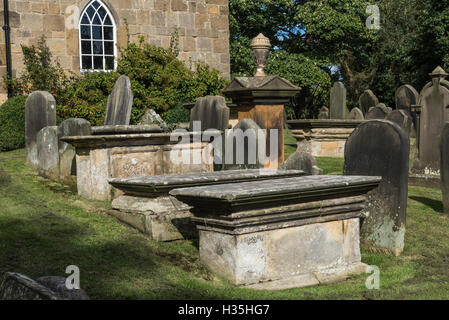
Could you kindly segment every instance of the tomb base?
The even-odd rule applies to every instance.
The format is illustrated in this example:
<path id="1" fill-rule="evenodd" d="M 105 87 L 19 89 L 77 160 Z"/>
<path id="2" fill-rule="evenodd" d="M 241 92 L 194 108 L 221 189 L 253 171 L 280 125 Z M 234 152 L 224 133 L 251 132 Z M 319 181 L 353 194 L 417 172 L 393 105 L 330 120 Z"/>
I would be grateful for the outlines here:
<path id="1" fill-rule="evenodd" d="M 340 221 L 326 222 L 275 230 L 257 232 L 240 235 L 230 235 L 211 230 L 206 227 L 200 227 L 200 253 L 201 261 L 214 271 L 224 275 L 236 285 L 257 289 L 268 289 L 273 290 L 309 286 L 329 282 L 343 280 L 346 276 L 365 271 L 365 265 L 361 263 L 361 258 L 359 246 L 359 218 L 353 218 Z"/>
<path id="2" fill-rule="evenodd" d="M 293 120 L 288 122 L 292 129 L 292 134 L 297 140 L 298 151 L 303 151 L 318 157 L 336 157 L 343 158 L 346 141 L 353 131 L 362 122 L 358 120 Z"/>

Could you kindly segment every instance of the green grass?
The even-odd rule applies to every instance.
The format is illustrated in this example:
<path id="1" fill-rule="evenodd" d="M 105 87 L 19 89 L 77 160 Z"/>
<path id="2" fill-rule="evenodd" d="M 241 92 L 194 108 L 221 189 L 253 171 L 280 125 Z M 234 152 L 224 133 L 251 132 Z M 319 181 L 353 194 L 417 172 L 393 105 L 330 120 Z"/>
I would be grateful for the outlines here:
<path id="1" fill-rule="evenodd" d="M 449 299 L 449 217 L 442 212 L 441 193 L 432 189 L 410 187 L 408 209 L 405 253 L 398 257 L 363 251 L 363 262 L 376 265 L 381 269 L 381 290 L 368 290 L 365 286 L 366 275 L 355 276 L 342 283 L 278 291 L 259 291 L 237 288 L 221 277 L 210 272 L 199 261 L 197 242 L 181 241 L 173 243 L 157 243 L 105 214 L 110 207 L 109 203 L 84 200 L 76 195 L 74 190 L 40 177 L 24 165 L 25 159 L 24 149 L 0 154 L 0 197 L 2 206 L 0 212 L 0 273 L 11 271 L 19 272 L 34 278 L 46 275 L 63 275 L 67 265 L 77 265 L 81 272 L 81 285 L 93 299 L 410 299 Z M 318 158 L 319 165 L 329 173 L 341 173 L 342 159 Z"/>

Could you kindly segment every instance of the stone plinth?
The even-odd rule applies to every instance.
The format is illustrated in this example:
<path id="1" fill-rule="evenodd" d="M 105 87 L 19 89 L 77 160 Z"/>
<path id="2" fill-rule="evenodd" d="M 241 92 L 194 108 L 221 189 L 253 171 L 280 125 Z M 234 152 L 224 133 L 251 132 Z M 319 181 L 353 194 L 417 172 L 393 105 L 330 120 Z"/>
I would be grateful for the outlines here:
<path id="1" fill-rule="evenodd" d="M 101 200 L 110 200 L 120 195 L 119 191 L 113 189 L 108 180 L 112 178 L 122 178 L 140 176 L 149 176 L 165 174 L 195 173 L 213 171 L 213 158 L 209 151 L 207 163 L 196 161 L 191 157 L 191 164 L 173 161 L 173 155 L 178 153 L 177 146 L 178 137 L 185 141 L 189 141 L 189 149 L 193 152 L 203 152 L 209 143 L 193 142 L 194 133 L 176 133 L 177 138 L 171 141 L 171 133 L 139 133 L 99 134 L 98 128 L 94 129 L 95 135 L 88 136 L 66 137 L 61 138 L 62 141 L 72 144 L 76 149 L 77 182 L 78 194 L 90 199 Z"/>
<path id="2" fill-rule="evenodd" d="M 292 120 L 287 122 L 292 130 L 292 134 L 297 140 L 297 145 L 298 151 L 303 151 L 318 157 L 336 157 L 343 158 L 346 141 L 357 126 L 363 122 L 359 120 Z"/>
<path id="3" fill-rule="evenodd" d="M 350 274 L 364 271 L 365 266 L 361 261 L 359 245 L 359 217 L 364 206 L 367 193 L 376 188 L 381 180 L 381 177 L 307 176 L 273 180 L 268 183 L 261 181 L 215 186 L 175 189 L 169 193 L 190 206 L 200 233 L 200 259 L 212 270 L 226 277 L 236 285 L 262 289 L 282 289 L 312 285 L 340 279 Z"/>
<path id="4" fill-rule="evenodd" d="M 154 176 L 127 178 L 117 178 L 108 180 L 110 184 L 125 194 L 113 200 L 112 205 L 114 210 L 110 213 L 120 220 L 134 227 L 143 233 L 150 235 L 155 241 L 170 241 L 188 238 L 197 238 L 197 231 L 191 219 L 190 207 L 169 195 L 170 191 L 176 188 L 211 185 L 260 180 L 277 179 L 303 175 L 303 171 L 293 170 L 236 170 L 200 173 Z"/>
<path id="5" fill-rule="evenodd" d="M 276 169 L 284 162 L 284 126 L 285 122 L 284 105 L 302 89 L 294 85 L 287 80 L 278 76 L 266 76 L 264 77 L 236 77 L 223 91 L 224 95 L 232 99 L 237 106 L 235 107 L 230 106 L 230 124 L 235 125 L 241 120 L 247 118 L 252 120 L 263 129 L 267 130 L 267 145 L 266 149 L 269 153 L 271 140 L 270 135 L 270 129 L 278 129 L 278 135 L 277 143 L 278 147 L 278 160 L 269 162 L 265 168 Z"/>

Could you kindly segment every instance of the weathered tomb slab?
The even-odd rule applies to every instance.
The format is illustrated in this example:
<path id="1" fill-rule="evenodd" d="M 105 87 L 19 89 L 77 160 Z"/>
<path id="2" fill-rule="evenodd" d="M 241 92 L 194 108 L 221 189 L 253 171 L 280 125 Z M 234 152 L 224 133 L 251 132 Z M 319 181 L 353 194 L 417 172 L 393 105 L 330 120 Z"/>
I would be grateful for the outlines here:
<path id="1" fill-rule="evenodd" d="M 383 177 L 378 189 L 369 194 L 367 204 L 364 210 L 365 217 L 362 221 L 361 234 L 361 243 L 369 248 L 389 252 L 398 255 L 403 251 L 405 232 L 408 186 L 409 152 L 409 138 L 402 128 L 392 122 L 384 120 L 372 120 L 359 125 L 348 139 L 345 149 L 344 175 L 374 175 Z"/>
<path id="2" fill-rule="evenodd" d="M 50 93 L 43 91 L 35 91 L 28 96 L 25 105 L 25 132 L 27 156 L 27 165 L 35 169 L 38 169 L 37 150 L 37 140 L 36 140 L 38 132 L 43 128 L 49 126 L 56 126 L 56 102 L 54 98 Z"/>
<path id="3" fill-rule="evenodd" d="M 104 123 L 104 125 L 129 125 L 130 122 L 131 112 L 133 101 L 133 95 L 131 87 L 131 83 L 130 79 L 126 76 L 122 75 L 117 80 L 111 93 L 108 98 L 106 113 Z"/>
<path id="4" fill-rule="evenodd" d="M 270 180 L 303 175 L 303 171 L 293 170 L 241 170 L 210 172 L 206 173 L 182 174 L 110 179 L 109 183 L 115 188 L 123 192 L 123 195 L 113 200 L 112 206 L 115 210 L 110 213 L 120 220 L 151 236 L 155 241 L 169 241 L 187 238 L 197 238 L 196 229 L 191 219 L 190 207 L 169 195 L 170 191 L 176 188 L 222 184 L 260 180 Z"/>
<path id="5" fill-rule="evenodd" d="M 358 125 L 364 121 L 362 120 L 291 120 L 287 122 L 292 130 L 292 135 L 297 139 L 297 150 L 309 153 L 315 157 L 335 157 L 344 158 L 344 149 L 346 141 L 349 136 Z"/>
<path id="6" fill-rule="evenodd" d="M 153 124 L 151 125 L 112 125 L 98 126 L 92 127 L 92 135 L 109 135 L 130 134 L 156 133 L 161 133 L 162 131 L 161 126 Z"/>
<path id="7" fill-rule="evenodd" d="M 367 193 L 377 187 L 381 177 L 307 176 L 272 180 L 269 184 L 262 181 L 238 183 L 214 186 L 175 189 L 169 193 L 179 200 L 193 207 L 191 211 L 200 232 L 200 260 L 214 271 L 224 276 L 236 285 L 253 287 L 259 289 L 283 289 L 310 285 L 339 278 L 350 273 L 364 271 L 359 246 L 359 217 L 365 201 Z"/>

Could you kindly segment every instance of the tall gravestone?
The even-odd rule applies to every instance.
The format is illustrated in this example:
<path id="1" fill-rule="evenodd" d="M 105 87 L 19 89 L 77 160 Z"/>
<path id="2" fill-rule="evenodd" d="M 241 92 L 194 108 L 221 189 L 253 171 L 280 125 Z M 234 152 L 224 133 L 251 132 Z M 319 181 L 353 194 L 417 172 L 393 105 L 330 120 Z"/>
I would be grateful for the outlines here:
<path id="1" fill-rule="evenodd" d="M 38 164 L 37 169 L 40 175 L 47 178 L 57 181 L 59 180 L 59 170 L 58 131 L 58 126 L 47 126 L 39 131 L 37 138 L 37 156 Z"/>
<path id="2" fill-rule="evenodd" d="M 49 126 L 56 126 L 56 102 L 54 98 L 50 93 L 43 91 L 35 91 L 28 96 L 25 105 L 25 132 L 27 156 L 27 165 L 33 168 L 37 169 L 38 165 L 37 152 L 37 133 L 43 128 Z"/>
<path id="3" fill-rule="evenodd" d="M 76 156 L 75 148 L 71 145 L 67 143 L 60 140 L 61 137 L 74 136 L 86 136 L 92 134 L 91 126 L 90 122 L 84 119 L 72 118 L 63 121 L 58 127 L 58 144 L 60 173 L 60 181 L 65 184 L 76 184 Z"/>
<path id="4" fill-rule="evenodd" d="M 355 107 L 349 112 L 348 116 L 348 120 L 364 120 L 364 116 L 363 113 L 359 108 Z"/>
<path id="5" fill-rule="evenodd" d="M 361 124 L 354 131 L 348 139 L 345 148 L 344 175 L 381 176 L 382 180 L 378 188 L 370 193 L 365 206 L 361 229 L 361 241 L 366 247 L 399 255 L 403 251 L 405 232 L 408 186 L 409 152 L 409 139 L 406 133 L 395 123 L 384 120 L 372 120 Z"/>
<path id="6" fill-rule="evenodd" d="M 230 111 L 226 104 L 225 98 L 220 96 L 207 96 L 197 99 L 195 106 L 191 109 L 190 118 L 190 129 L 192 132 L 194 128 L 193 125 L 193 121 L 201 121 L 201 131 L 204 131 L 208 129 L 215 129 L 223 131 L 229 128 L 229 121 Z"/>
<path id="7" fill-rule="evenodd" d="M 359 98 L 359 105 L 361 110 L 365 116 L 368 112 L 370 108 L 374 107 L 379 104 L 378 98 L 376 97 L 372 91 L 368 89 L 363 92 Z"/>
<path id="8" fill-rule="evenodd" d="M 342 82 L 335 82 L 330 92 L 330 119 L 346 119 L 348 115 L 348 110 L 346 106 L 346 88 Z"/>
<path id="9" fill-rule="evenodd" d="M 118 78 L 113 89 L 113 90 L 109 96 L 108 100 L 104 125 L 129 125 L 130 122 L 131 112 L 133 101 L 133 96 L 130 79 L 126 76 L 123 75 Z"/>
<path id="10" fill-rule="evenodd" d="M 430 75 L 433 80 L 423 88 L 420 95 L 419 102 L 421 109 L 419 120 L 419 157 L 413 164 L 413 173 L 438 175 L 440 168 L 440 145 L 441 135 L 445 121 L 449 121 L 449 113 L 446 109 L 449 104 L 449 82 L 443 79 L 448 75 L 441 67 L 437 67 Z"/>
<path id="11" fill-rule="evenodd" d="M 449 214 L 449 122 L 446 122 L 443 129 L 441 136 L 440 147 L 440 159 L 441 163 L 440 176 L 442 193 L 444 212 Z"/>

